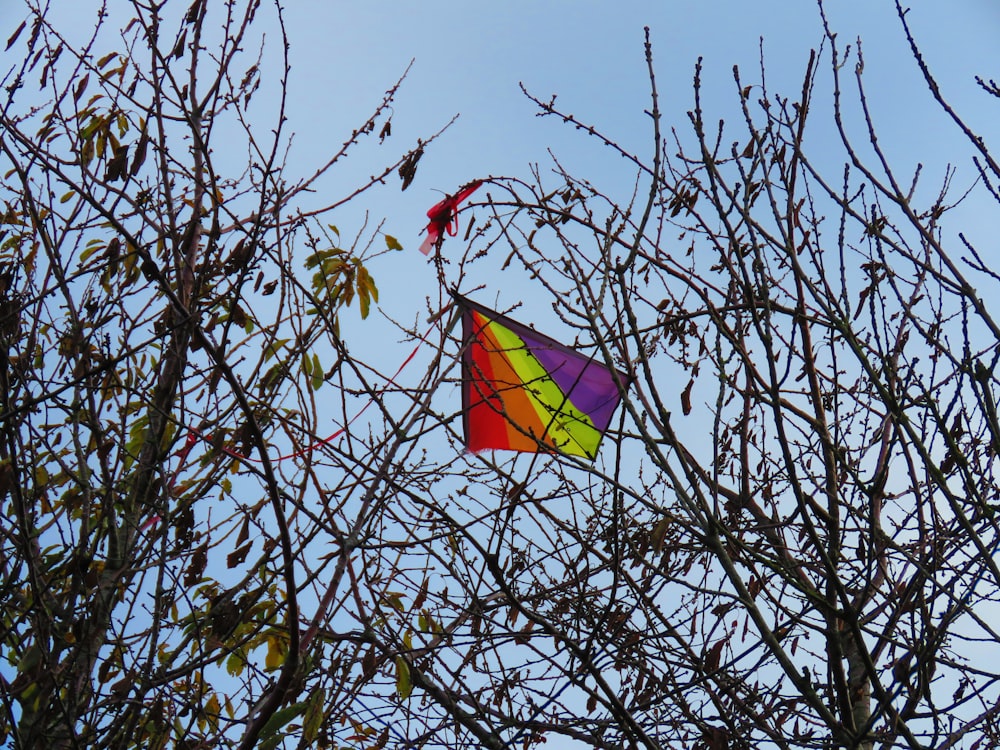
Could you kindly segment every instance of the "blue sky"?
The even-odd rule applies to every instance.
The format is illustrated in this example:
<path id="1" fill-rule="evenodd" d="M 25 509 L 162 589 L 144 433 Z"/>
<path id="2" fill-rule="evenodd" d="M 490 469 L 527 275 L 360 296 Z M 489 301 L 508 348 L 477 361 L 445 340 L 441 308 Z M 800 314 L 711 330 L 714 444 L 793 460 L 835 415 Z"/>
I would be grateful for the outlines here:
<path id="1" fill-rule="evenodd" d="M 537 119 L 533 105 L 520 93 L 519 82 L 545 100 L 556 92 L 562 107 L 633 148 L 648 151 L 649 119 L 642 114 L 649 104 L 642 43 L 644 26 L 650 26 L 662 107 L 668 124 L 684 129 L 692 102 L 691 79 L 698 56 L 704 57 L 704 98 L 712 119 L 739 120 L 731 66 L 740 65 L 745 81 L 758 78 L 761 37 L 771 90 L 797 93 L 809 51 L 823 42 L 817 5 L 807 0 L 620 2 L 553 0 L 548 2 L 456 3 L 434 0 L 427 2 L 382 2 L 289 3 L 286 13 L 292 52 L 290 124 L 296 135 L 290 166 L 305 170 L 363 119 L 412 60 L 414 64 L 394 107 L 392 138 L 380 147 L 374 139 L 323 184 L 319 201 L 348 191 L 360 178 L 460 114 L 458 121 L 425 154 L 412 187 L 402 194 L 396 181 L 339 212 L 335 222 L 346 232 L 365 210 L 405 244 L 407 253 L 394 260 L 391 272 L 377 272 L 384 303 L 395 310 L 416 304 L 436 287 L 432 266 L 416 252 L 426 209 L 447 192 L 474 177 L 497 175 L 527 177 L 530 163 L 548 164 L 547 148 L 595 181 L 632 180 L 616 161 L 581 134 L 550 119 Z M 829 0 L 826 11 L 842 45 L 863 38 L 869 99 L 889 154 L 907 168 L 924 161 L 928 175 L 940 175 L 946 162 L 963 156 L 946 148 L 948 125 L 933 105 L 912 61 L 891 0 Z M 1000 78 L 994 43 L 1000 34 L 1000 7 L 989 0 L 959 0 L 953 3 L 917 2 L 908 15 L 925 54 L 949 97 L 984 136 L 996 131 L 994 102 L 976 87 L 973 76 Z M 965 162 L 959 175 L 972 180 L 971 167 Z M 813 137 L 823 139 L 821 122 Z M 821 88 L 817 101 L 829 101 Z"/>
<path id="2" fill-rule="evenodd" d="M 316 185 L 313 207 L 333 203 L 458 115 L 457 121 L 425 153 L 412 186 L 404 193 L 395 177 L 328 216 L 347 242 L 366 222 L 369 230 L 380 222 L 406 249 L 378 259 L 370 266 L 381 291 L 381 308 L 396 320 L 413 325 L 440 294 L 433 264 L 418 252 L 428 208 L 468 179 L 496 175 L 530 179 L 531 164 L 549 169 L 549 148 L 575 173 L 626 199 L 634 184 L 634 170 L 590 138 L 550 118 L 541 119 L 519 88 L 520 83 L 544 100 L 557 93 L 559 106 L 645 156 L 650 150 L 649 96 L 643 51 L 643 26 L 650 27 L 664 126 L 687 131 L 694 65 L 703 57 L 703 97 L 709 122 L 722 118 L 738 126 L 740 118 L 732 67 L 739 64 L 744 81 L 757 81 L 762 44 L 770 91 L 798 95 L 809 50 L 823 43 L 819 10 L 812 0 L 620 0 L 511 0 L 503 3 L 403 2 L 312 2 L 289 0 L 284 11 L 290 45 L 288 132 L 294 134 L 287 177 L 291 183 L 327 160 L 350 132 L 364 122 L 387 89 L 414 62 L 393 107 L 393 134 L 382 145 L 372 136 Z M 869 101 L 888 155 L 905 173 L 923 161 L 926 191 L 936 191 L 949 161 L 959 164 L 956 190 L 975 180 L 967 149 L 933 103 L 910 55 L 891 0 L 827 0 L 826 12 L 842 46 L 863 40 Z M 1000 5 L 992 0 L 957 0 L 951 3 L 920 1 L 908 13 L 915 34 L 947 97 L 981 135 L 997 140 L 996 101 L 977 88 L 973 76 L 1000 79 L 995 43 L 1000 36 Z M 353 352 L 392 373 L 412 348 L 396 330 L 374 319 L 362 322 L 353 311 L 343 317 L 343 333 Z M 272 3 L 264 2 L 257 21 L 266 38 L 263 87 L 253 106 L 254 125 L 264 134 L 273 127 L 280 46 Z M 479 301 L 506 308 L 532 296 L 532 284 L 513 270 L 485 278 Z M 823 75 L 816 93 L 817 108 L 806 144 L 812 159 L 824 159 L 830 135 L 828 74 Z M 52 0 L 52 15 L 70 33 L 84 34 L 94 23 L 93 4 Z M 962 209 L 962 229 L 992 238 L 1000 226 L 972 202 Z M 22 17 L 18 2 L 0 5 L 0 37 L 5 39 Z M 526 321 L 558 338 L 561 330 L 542 305 Z M 108 0 L 112 16 L 127 19 L 127 0 Z M 444 245 L 444 254 L 457 258 L 463 249 L 458 239 Z M 839 173 L 842 155 L 831 148 L 829 168 Z M 242 170 L 246 154 L 233 153 L 235 169 Z M 182 13 L 188 3 L 176 0 L 171 7 Z M 247 65 L 257 56 L 248 49 Z"/>
<path id="3" fill-rule="evenodd" d="M 594 142 L 551 119 L 536 118 L 533 104 L 519 92 L 520 82 L 544 100 L 557 93 L 560 106 L 643 154 L 649 151 L 648 87 L 643 56 L 643 26 L 650 27 L 665 125 L 685 130 L 692 102 L 691 79 L 697 58 L 704 57 L 703 96 L 710 119 L 740 120 L 731 68 L 738 63 L 745 81 L 758 79 L 761 38 L 770 90 L 797 94 L 809 51 L 823 42 L 818 6 L 811 0 L 619 0 L 512 0 L 501 3 L 456 3 L 445 0 L 366 2 L 291 0 L 284 9 L 291 49 L 288 132 L 296 133 L 289 159 L 289 181 L 323 162 L 365 118 L 412 61 L 413 65 L 394 106 L 392 137 L 380 146 L 373 137 L 317 186 L 317 207 L 348 194 L 358 183 L 460 114 L 458 120 L 425 154 L 413 184 L 404 194 L 395 180 L 329 217 L 347 236 L 360 227 L 367 211 L 370 222 L 386 219 L 385 230 L 398 238 L 408 251 L 375 271 L 387 308 L 396 315 L 437 291 L 433 268 L 416 250 L 425 221 L 424 212 L 446 192 L 475 177 L 498 175 L 528 178 L 531 163 L 547 168 L 549 148 L 572 169 L 603 185 L 631 186 L 633 175 Z M 935 179 L 948 161 L 962 160 L 958 179 L 973 177 L 964 152 L 948 150 L 950 127 L 933 105 L 908 52 L 892 0 L 827 0 L 826 11 L 842 45 L 863 38 L 869 99 L 889 155 L 907 169 L 921 160 Z M 949 3 L 917 1 L 908 14 L 915 33 L 947 96 L 982 135 L 996 134 L 995 103 L 975 86 L 974 75 L 1000 79 L 995 43 L 1000 36 L 1000 5 L 991 0 L 959 0 Z M 94 3 L 52 0 L 52 17 L 65 19 L 67 29 L 82 31 L 92 25 Z M 271 57 L 255 112 L 262 131 L 272 128 L 276 59 Z M 271 4 L 264 2 L 259 16 L 270 56 L 280 52 Z M 0 6 L 0 30 L 5 38 L 22 17 L 18 2 Z M 815 157 L 823 152 L 824 125 L 814 118 Z M 113 16 L 128 12 L 126 0 L 109 0 Z M 822 105 L 830 99 L 821 87 L 816 98 Z M 175 0 L 180 12 L 188 3 Z"/>
<path id="4" fill-rule="evenodd" d="M 509 0 L 500 3 L 392 2 L 286 0 L 292 67 L 289 95 L 289 128 L 296 133 L 289 161 L 290 181 L 324 162 L 352 129 L 360 125 L 410 63 L 415 62 L 394 106 L 393 136 L 380 146 L 374 137 L 317 185 L 316 206 L 335 201 L 459 113 L 461 117 L 422 159 L 414 184 L 404 193 L 395 179 L 328 217 L 347 236 L 358 230 L 367 211 L 372 225 L 385 218 L 385 229 L 404 244 L 405 252 L 380 258 L 373 267 L 387 313 L 409 323 L 439 291 L 432 264 L 417 252 L 427 208 L 470 178 L 497 175 L 528 178 L 531 163 L 547 164 L 549 148 L 574 170 L 603 185 L 630 187 L 631 171 L 580 133 L 547 119 L 536 118 L 533 106 L 518 90 L 521 82 L 543 99 L 557 92 L 561 106 L 633 149 L 646 150 L 649 137 L 648 87 L 643 56 L 643 26 L 650 26 L 665 125 L 686 128 L 694 64 L 704 57 L 704 95 L 710 119 L 740 120 L 731 66 L 738 63 L 746 80 L 757 80 L 761 36 L 770 88 L 796 95 L 809 51 L 823 41 L 818 11 L 811 0 L 676 0 L 659 2 L 576 0 Z M 890 0 L 828 0 L 828 13 L 843 45 L 863 37 L 870 102 L 888 152 L 903 166 L 925 162 L 931 185 L 949 160 L 963 159 L 967 149 L 951 149 L 947 122 L 934 106 L 910 56 Z M 948 4 L 926 0 L 914 4 L 910 17 L 918 39 L 947 96 L 981 134 L 997 139 L 996 102 L 977 89 L 973 76 L 1000 79 L 996 42 L 1000 35 L 1000 8 L 994 0 L 956 0 Z M 376 320 L 363 323 L 345 315 L 344 328 L 348 346 L 392 372 L 412 349 L 412 344 L 389 345 L 400 335 Z M 510 305 L 533 293 L 521 276 L 484 279 L 490 288 L 479 299 Z M 53 0 L 53 13 L 79 28 L 93 20 L 93 4 Z M 266 86 L 254 110 L 263 133 L 272 126 Z M 0 40 L 21 20 L 8 11 L 18 3 L 5 2 L 0 11 Z M 822 155 L 825 126 L 819 121 L 808 145 Z M 558 337 L 552 317 L 525 320 Z M 971 165 L 961 160 L 957 186 L 972 183 Z M 979 221 L 971 205 L 967 229 L 985 231 L 995 228 Z M 268 49 L 277 53 L 281 40 L 271 31 Z M 443 252 L 460 254 L 460 243 L 452 239 Z M 261 23 L 270 23 L 271 9 L 265 2 Z M 460 408 L 457 387 L 451 395 L 452 410 Z M 821 87 L 818 102 L 829 96 Z"/>

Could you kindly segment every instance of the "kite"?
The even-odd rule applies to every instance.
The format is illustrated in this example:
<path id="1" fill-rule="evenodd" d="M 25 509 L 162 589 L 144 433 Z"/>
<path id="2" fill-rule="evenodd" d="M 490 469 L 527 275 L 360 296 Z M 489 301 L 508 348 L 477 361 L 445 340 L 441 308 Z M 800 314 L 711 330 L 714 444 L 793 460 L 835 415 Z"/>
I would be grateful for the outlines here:
<path id="1" fill-rule="evenodd" d="M 427 227 L 428 235 L 420 247 L 420 251 L 427 256 L 434 247 L 440 246 L 445 233 L 451 236 L 456 236 L 458 228 L 457 216 L 459 204 L 464 201 L 481 186 L 482 180 L 475 180 L 462 187 L 454 196 L 448 196 L 428 210 L 427 215 L 430 221 Z"/>
<path id="2" fill-rule="evenodd" d="M 594 459 L 601 439 L 630 380 L 629 376 L 506 317 L 458 296 L 463 316 L 463 360 L 462 395 L 466 448 L 472 452 L 500 449 L 528 452 L 543 452 L 547 448 L 560 453 Z"/>

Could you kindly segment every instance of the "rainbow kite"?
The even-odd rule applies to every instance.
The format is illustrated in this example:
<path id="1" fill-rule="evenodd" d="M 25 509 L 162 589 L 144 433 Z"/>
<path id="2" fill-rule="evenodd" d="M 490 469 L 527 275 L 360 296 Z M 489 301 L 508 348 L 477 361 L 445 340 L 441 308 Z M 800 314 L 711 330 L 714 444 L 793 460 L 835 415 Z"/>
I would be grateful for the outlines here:
<path id="1" fill-rule="evenodd" d="M 463 406 L 466 446 L 472 453 L 493 448 L 537 453 L 547 448 L 561 453 L 594 459 L 601 439 L 629 381 L 629 377 L 506 317 L 463 298 L 456 297 L 463 310 Z"/>

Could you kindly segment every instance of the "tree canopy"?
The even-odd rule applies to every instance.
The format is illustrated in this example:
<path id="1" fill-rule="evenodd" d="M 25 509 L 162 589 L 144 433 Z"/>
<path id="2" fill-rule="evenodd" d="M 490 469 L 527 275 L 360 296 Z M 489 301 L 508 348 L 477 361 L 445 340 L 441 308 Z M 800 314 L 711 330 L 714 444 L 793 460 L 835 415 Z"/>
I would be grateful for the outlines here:
<path id="1" fill-rule="evenodd" d="M 989 290 L 999 281 L 988 254 L 954 217 L 965 204 L 996 212 L 1000 169 L 989 144 L 950 106 L 896 5 L 915 65 L 968 155 L 959 178 L 952 166 L 898 168 L 887 155 L 867 103 L 863 57 L 827 26 L 795 92 L 771 91 L 762 75 L 734 69 L 730 112 L 708 112 L 698 63 L 687 122 L 667 122 L 660 108 L 654 52 L 647 33 L 648 110 L 635 116 L 650 133 L 642 153 L 526 90 L 539 112 L 624 159 L 635 179 L 625 193 L 552 162 L 517 177 L 483 177 L 483 189 L 447 206 L 460 231 L 432 248 L 438 283 L 421 311 L 396 309 L 375 284 L 402 245 L 380 221 L 340 233 L 337 209 L 387 184 L 408 187 L 425 149 L 448 149 L 435 133 L 402 147 L 389 141 L 371 178 L 317 208 L 303 198 L 365 140 L 387 141 L 397 87 L 307 175 L 289 170 L 284 94 L 290 69 L 280 3 L 144 3 L 133 1 L 127 18 L 105 14 L 82 42 L 35 3 L 7 43 L 0 137 L 0 497 L 3 515 L 0 738 L 19 748 L 529 747 L 545 743 L 592 748 L 976 748 L 1000 743 L 995 608 L 1000 592 L 997 462 L 1000 440 L 995 391 L 1000 335 Z M 527 429 L 507 406 L 494 409 L 525 451 L 465 450 L 459 383 L 469 345 L 452 292 L 487 303 L 503 278 L 522 290 L 498 310 L 607 368 L 620 400 L 595 458 Z M 369 362 L 340 329 L 347 308 L 370 324 L 377 304 L 392 328 L 400 369 Z M 981 81 L 984 98 L 1000 96 L 994 82 Z M 536 370 L 532 399 L 549 385 Z M 262 24 L 282 32 L 264 46 Z"/>

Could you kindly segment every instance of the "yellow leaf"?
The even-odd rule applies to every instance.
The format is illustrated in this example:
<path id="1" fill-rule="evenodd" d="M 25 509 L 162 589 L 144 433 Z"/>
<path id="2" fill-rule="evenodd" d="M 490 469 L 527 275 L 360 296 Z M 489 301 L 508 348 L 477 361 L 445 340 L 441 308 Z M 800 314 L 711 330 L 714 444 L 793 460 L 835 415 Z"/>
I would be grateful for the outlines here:
<path id="1" fill-rule="evenodd" d="M 287 652 L 287 645 L 284 639 L 275 635 L 269 635 L 267 638 L 267 654 L 265 660 L 265 667 L 267 671 L 272 671 L 281 667 L 285 660 Z"/>
<path id="2" fill-rule="evenodd" d="M 395 237 L 391 235 L 386 234 L 385 239 L 386 245 L 388 249 L 393 250 L 402 251 L 403 247 Z"/>
<path id="3" fill-rule="evenodd" d="M 208 721 L 213 728 L 217 728 L 219 716 L 221 710 L 221 706 L 217 696 L 213 693 L 204 706 L 204 712 Z"/>

